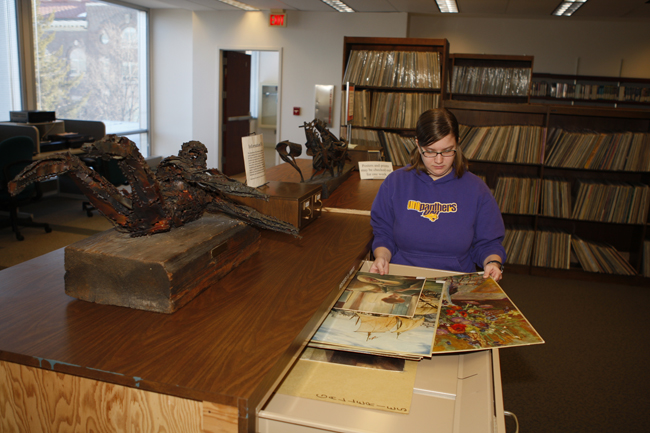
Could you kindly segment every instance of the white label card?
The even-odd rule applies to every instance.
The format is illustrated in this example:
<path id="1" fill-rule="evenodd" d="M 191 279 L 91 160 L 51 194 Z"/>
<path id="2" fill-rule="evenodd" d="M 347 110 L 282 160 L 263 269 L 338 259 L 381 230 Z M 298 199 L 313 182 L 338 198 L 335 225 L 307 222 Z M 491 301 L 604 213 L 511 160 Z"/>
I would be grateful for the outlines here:
<path id="1" fill-rule="evenodd" d="M 247 185 L 254 188 L 266 184 L 263 136 L 259 134 L 242 137 L 242 145 L 244 160 Z"/>
<path id="2" fill-rule="evenodd" d="M 393 167 L 392 162 L 386 161 L 359 161 L 358 164 L 359 165 L 360 177 L 362 180 L 373 179 L 384 179 L 393 171 Z"/>

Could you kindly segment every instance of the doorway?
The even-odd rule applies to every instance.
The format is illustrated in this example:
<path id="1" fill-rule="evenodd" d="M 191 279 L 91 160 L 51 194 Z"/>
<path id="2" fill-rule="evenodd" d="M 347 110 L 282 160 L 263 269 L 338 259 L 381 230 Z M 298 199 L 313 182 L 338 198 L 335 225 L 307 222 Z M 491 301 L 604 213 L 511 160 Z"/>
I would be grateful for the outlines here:
<path id="1" fill-rule="evenodd" d="M 267 168 L 276 165 L 279 160 L 275 147 L 279 136 L 280 114 L 280 88 L 281 50 L 222 50 L 221 91 L 220 140 L 221 142 L 219 164 L 223 173 L 230 176 L 242 174 L 244 170 L 241 137 L 251 134 L 262 134 L 265 149 L 265 164 Z"/>

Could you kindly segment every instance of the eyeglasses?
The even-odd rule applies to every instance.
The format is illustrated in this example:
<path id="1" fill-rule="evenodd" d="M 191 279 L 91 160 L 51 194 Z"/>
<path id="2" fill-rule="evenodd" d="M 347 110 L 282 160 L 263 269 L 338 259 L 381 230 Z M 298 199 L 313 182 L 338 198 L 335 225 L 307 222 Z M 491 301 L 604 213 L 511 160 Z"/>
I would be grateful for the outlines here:
<path id="1" fill-rule="evenodd" d="M 454 157 L 456 153 L 456 149 L 452 149 L 454 150 L 445 150 L 440 152 L 429 150 L 422 150 L 421 152 L 422 156 L 426 157 L 427 158 L 434 158 L 438 155 L 442 155 L 444 157 Z"/>

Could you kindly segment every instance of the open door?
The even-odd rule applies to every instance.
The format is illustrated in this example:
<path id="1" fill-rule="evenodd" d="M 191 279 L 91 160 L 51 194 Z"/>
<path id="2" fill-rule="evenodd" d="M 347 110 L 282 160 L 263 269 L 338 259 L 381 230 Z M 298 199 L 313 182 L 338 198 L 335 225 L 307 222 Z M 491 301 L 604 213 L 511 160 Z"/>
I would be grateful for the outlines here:
<path id="1" fill-rule="evenodd" d="M 229 176 L 239 174 L 245 171 L 241 140 L 243 136 L 249 135 L 251 115 L 250 110 L 250 88 L 251 66 L 251 56 L 242 52 L 230 51 L 223 51 L 223 73 L 222 111 L 223 115 L 222 122 L 222 151 L 221 160 L 223 173 Z"/>

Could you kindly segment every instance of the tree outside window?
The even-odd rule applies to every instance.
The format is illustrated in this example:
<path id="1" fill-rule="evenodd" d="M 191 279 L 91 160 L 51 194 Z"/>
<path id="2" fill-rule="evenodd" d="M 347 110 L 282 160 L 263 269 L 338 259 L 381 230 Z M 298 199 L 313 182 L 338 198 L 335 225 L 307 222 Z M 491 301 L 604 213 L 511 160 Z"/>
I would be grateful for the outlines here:
<path id="1" fill-rule="evenodd" d="M 55 111 L 58 118 L 68 118 L 103 121 L 107 127 L 107 133 L 122 133 L 146 130 L 148 103 L 146 95 L 146 14 L 140 10 L 93 0 L 33 0 L 34 19 L 37 108 L 41 110 Z M 146 156 L 148 151 L 145 138 L 143 143 L 138 143 L 138 137 L 129 136 Z"/>

